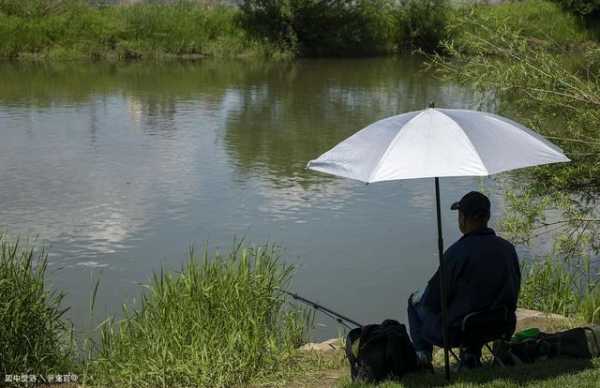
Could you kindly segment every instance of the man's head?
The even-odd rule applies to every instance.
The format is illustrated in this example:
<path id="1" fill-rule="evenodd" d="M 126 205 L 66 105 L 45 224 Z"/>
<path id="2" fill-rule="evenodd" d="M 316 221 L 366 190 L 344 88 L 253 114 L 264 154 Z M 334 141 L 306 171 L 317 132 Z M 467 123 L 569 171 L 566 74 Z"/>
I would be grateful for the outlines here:
<path id="1" fill-rule="evenodd" d="M 458 219 L 459 227 L 462 233 L 466 234 L 486 227 L 490 217 L 490 211 L 491 205 L 489 200 L 483 193 L 472 191 L 463 196 L 460 201 L 454 203 L 451 207 L 452 210 L 458 210 Z"/>

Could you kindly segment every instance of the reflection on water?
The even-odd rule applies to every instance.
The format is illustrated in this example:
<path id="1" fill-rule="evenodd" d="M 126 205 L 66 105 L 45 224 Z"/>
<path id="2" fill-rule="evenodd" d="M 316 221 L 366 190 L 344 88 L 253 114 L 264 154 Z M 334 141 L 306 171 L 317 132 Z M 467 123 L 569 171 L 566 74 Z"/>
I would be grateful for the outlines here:
<path id="1" fill-rule="evenodd" d="M 71 315 L 77 324 L 86 320 L 92 273 L 103 278 L 98 304 L 106 314 L 118 311 L 121 304 L 141 292 L 138 285 L 162 266 L 176 269 L 184 260 L 188 245 L 208 243 L 212 248 L 227 248 L 235 237 L 245 236 L 249 241 L 275 241 L 285 248 L 285 258 L 299 266 L 294 287 L 301 293 L 330 305 L 365 323 L 389 317 L 404 319 L 405 299 L 410 291 L 422 285 L 436 265 L 431 181 L 425 180 L 394 182 L 368 186 L 307 171 L 305 163 L 371 122 L 393 114 L 424 108 L 432 99 L 439 106 L 477 108 L 481 97 L 458 86 L 441 82 L 422 70 L 418 58 L 344 60 L 307 60 L 293 63 L 223 62 L 111 65 L 0 65 L 0 225 L 12 234 L 30 234 L 49 244 L 54 285 L 68 291 L 67 302 L 74 306 Z M 441 180 L 445 207 L 465 191 L 484 186 L 494 194 L 495 185 L 488 179 Z M 445 222 L 448 242 L 457 237 L 454 215 L 447 210 Z M 321 337 L 336 334 L 335 325 L 330 324 L 316 334 Z"/>

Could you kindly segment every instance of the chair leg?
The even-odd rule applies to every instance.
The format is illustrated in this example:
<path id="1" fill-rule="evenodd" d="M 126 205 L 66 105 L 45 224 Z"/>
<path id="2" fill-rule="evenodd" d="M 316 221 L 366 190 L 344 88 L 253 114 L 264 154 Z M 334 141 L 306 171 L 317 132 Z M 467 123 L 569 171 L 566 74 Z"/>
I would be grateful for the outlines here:
<path id="1" fill-rule="evenodd" d="M 486 343 L 485 346 L 490 352 L 492 354 L 493 358 L 493 362 L 496 361 L 502 368 L 506 368 L 506 366 L 502 360 L 495 354 L 493 350 L 489 345 L 490 344 Z"/>
<path id="2" fill-rule="evenodd" d="M 456 361 L 460 363 L 460 359 L 452 349 L 449 349 L 450 354 L 453 356 Z"/>

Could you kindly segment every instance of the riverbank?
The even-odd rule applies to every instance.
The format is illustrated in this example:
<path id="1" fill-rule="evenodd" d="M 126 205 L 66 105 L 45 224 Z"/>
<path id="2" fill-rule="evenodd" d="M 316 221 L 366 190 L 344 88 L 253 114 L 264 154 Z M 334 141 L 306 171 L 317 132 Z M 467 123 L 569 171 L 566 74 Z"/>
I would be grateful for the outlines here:
<path id="1" fill-rule="evenodd" d="M 434 51 L 444 36 L 449 10 L 446 0 L 433 0 L 426 2 L 411 0 L 402 5 L 392 0 L 361 1 L 352 3 L 297 1 L 291 3 L 248 0 L 242 2 L 240 7 L 207 5 L 202 2 L 182 1 L 164 4 L 140 4 L 96 7 L 82 0 L 57 1 L 27 0 L 8 0 L 0 3 L 0 58 L 16 60 L 46 60 L 55 61 L 78 60 L 98 60 L 119 61 L 149 59 L 153 60 L 251 57 L 275 59 L 288 59 L 300 56 L 354 56 L 390 54 L 405 48 L 416 48 Z"/>
<path id="2" fill-rule="evenodd" d="M 562 10 L 554 2 L 538 0 L 510 3 L 472 4 L 478 2 L 454 2 L 446 0 L 409 0 L 400 3 L 392 0 L 361 1 L 343 5 L 337 2 L 315 2 L 304 0 L 289 2 L 245 0 L 237 7 L 194 1 L 184 1 L 164 3 L 137 3 L 128 5 L 93 6 L 83 0 L 7 0 L 0 3 L 0 59 L 32 61 L 82 61 L 185 60 L 207 58 L 258 58 L 278 60 L 310 56 L 362 56 L 385 55 L 416 50 L 428 52 L 448 53 L 443 41 L 460 40 L 464 32 L 459 25 L 465 11 L 473 14 L 475 20 L 487 16 L 507 21 L 508 25 L 540 41 L 551 39 L 558 44 L 586 41 L 582 18 Z"/>
<path id="3" fill-rule="evenodd" d="M 400 383 L 385 382 L 382 386 L 388 388 L 445 386 L 452 387 L 469 387 L 473 386 L 496 387 L 559 387 L 566 382 L 568 387 L 588 387 L 591 382 L 600 375 L 600 362 L 593 362 L 578 360 L 542 361 L 535 364 L 521 367 L 511 367 L 507 369 L 486 367 L 478 371 L 464 371 L 454 375 L 452 383 L 447 383 L 444 378 L 444 370 L 443 353 L 439 348 L 435 354 L 434 361 L 435 375 L 420 373 L 405 376 Z M 365 384 L 351 383 L 350 378 L 350 370 L 344 358 L 343 341 L 339 339 L 333 339 L 319 343 L 313 343 L 303 346 L 302 351 L 309 353 L 315 353 L 326 359 L 332 360 L 330 366 L 312 374 L 300 377 L 288 385 L 293 387 L 300 386 L 307 388 L 328 387 L 371 387 Z M 533 327 L 538 328 L 544 332 L 551 333 L 576 327 L 580 322 L 560 315 L 543 313 L 538 311 L 519 308 L 517 312 L 517 331 Z M 489 360 L 490 355 L 486 353 L 484 357 Z"/>
<path id="4" fill-rule="evenodd" d="M 3 357 L 0 361 L 1 378 L 26 374 L 35 376 L 74 375 L 83 386 L 188 386 L 207 387 L 242 386 L 297 386 L 310 387 L 331 386 L 358 387 L 350 383 L 348 367 L 340 345 L 331 340 L 324 346 L 306 344 L 313 320 L 311 312 L 291 303 L 279 289 L 288 287 L 294 269 L 279 260 L 278 250 L 270 246 L 246 247 L 238 245 L 226 254 L 191 254 L 188 262 L 178 273 L 158 272 L 148 283 L 140 305 L 131 308 L 125 303 L 121 319 L 106 318 L 89 338 L 73 337 L 74 331 L 63 318 L 64 306 L 58 290 L 51 289 L 45 282 L 47 255 L 43 252 L 3 238 L 0 242 L 0 323 Z M 552 387 L 564 386 L 585 387 L 600 376 L 600 361 L 559 360 L 506 369 L 486 368 L 479 371 L 459 373 L 451 386 L 469 386 L 480 383 L 492 387 L 535 386 Z M 518 328 L 535 327 L 551 332 L 585 324 L 579 317 L 568 319 L 561 316 L 520 309 Z M 439 373 L 432 375 L 413 374 L 405 377 L 400 384 L 388 383 L 389 387 L 444 385 L 442 356 L 438 351 L 434 361 Z M 90 297 L 90 312 L 94 311 L 96 294 L 101 284 L 97 282 Z M 531 287 L 531 282 L 524 282 L 524 291 Z"/>

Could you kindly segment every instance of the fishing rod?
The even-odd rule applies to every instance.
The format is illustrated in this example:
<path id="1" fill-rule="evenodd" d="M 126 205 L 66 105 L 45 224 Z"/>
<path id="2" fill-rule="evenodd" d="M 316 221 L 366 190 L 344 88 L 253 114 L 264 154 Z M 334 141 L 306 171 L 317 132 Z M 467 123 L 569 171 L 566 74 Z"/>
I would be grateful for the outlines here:
<path id="1" fill-rule="evenodd" d="M 278 290 L 292 298 L 306 304 L 318 311 L 323 313 L 349 329 L 353 328 L 346 323 L 349 323 L 357 327 L 362 327 L 363 325 L 351 319 L 328 308 L 294 293 L 281 289 Z"/>

